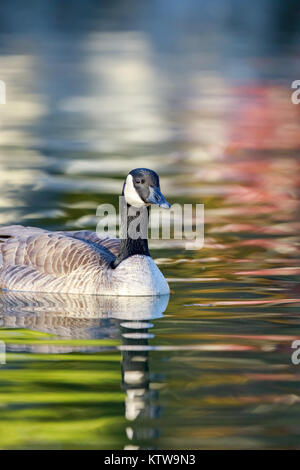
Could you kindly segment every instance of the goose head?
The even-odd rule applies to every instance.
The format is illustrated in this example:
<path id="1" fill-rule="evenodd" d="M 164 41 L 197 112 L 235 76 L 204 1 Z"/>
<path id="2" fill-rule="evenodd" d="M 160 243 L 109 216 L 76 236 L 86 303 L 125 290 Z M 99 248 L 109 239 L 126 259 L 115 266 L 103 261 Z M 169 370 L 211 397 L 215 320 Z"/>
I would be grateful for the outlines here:
<path id="1" fill-rule="evenodd" d="M 160 189 L 159 178 L 156 172 L 152 170 L 144 168 L 138 168 L 131 171 L 126 178 L 123 189 L 123 194 L 127 203 L 132 206 L 139 208 L 145 206 L 156 205 L 162 208 L 169 209 L 171 205 L 167 202 Z"/>

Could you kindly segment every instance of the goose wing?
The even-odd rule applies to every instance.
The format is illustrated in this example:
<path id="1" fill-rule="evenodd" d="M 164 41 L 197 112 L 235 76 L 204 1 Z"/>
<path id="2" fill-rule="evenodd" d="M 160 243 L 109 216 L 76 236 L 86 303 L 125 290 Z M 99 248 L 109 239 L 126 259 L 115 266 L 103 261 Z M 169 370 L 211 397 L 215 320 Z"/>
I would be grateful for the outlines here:
<path id="1" fill-rule="evenodd" d="M 120 240 L 118 239 L 108 237 L 103 234 L 98 234 L 98 233 L 86 230 L 79 230 L 81 231 L 76 231 L 58 232 L 64 234 L 65 234 L 74 238 L 90 243 L 94 244 L 100 248 L 106 248 L 110 251 L 116 256 L 118 256 L 120 248 Z"/>
<path id="2" fill-rule="evenodd" d="M 115 255 L 108 247 L 101 244 L 99 239 L 98 243 L 91 241 L 92 235 L 85 234 L 80 238 L 79 232 L 51 232 L 33 227 L 11 226 L 0 229 L 0 247 L 2 258 L 0 265 L 0 286 L 8 289 L 29 290 L 45 290 L 49 292 L 79 292 L 88 282 L 93 286 L 93 276 L 97 275 L 115 259 Z"/>

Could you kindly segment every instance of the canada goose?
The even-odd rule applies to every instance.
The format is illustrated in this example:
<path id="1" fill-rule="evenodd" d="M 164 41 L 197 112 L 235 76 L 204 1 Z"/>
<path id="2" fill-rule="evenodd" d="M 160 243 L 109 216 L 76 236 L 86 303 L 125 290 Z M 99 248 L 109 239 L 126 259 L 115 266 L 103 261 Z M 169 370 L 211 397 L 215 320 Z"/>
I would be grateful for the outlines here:
<path id="1" fill-rule="evenodd" d="M 163 275 L 151 257 L 148 248 L 147 236 L 149 205 L 154 204 L 164 208 L 170 207 L 160 190 L 159 177 L 154 171 L 139 167 L 128 174 L 123 186 L 123 204 L 121 212 L 121 239 L 115 239 L 89 231 L 63 231 L 53 232 L 38 228 L 14 225 L 0 228 L 0 287 L 10 290 L 40 292 L 78 293 L 123 296 L 147 296 L 169 294 L 169 287 Z M 133 234 L 132 229 L 136 224 L 139 230 Z"/>

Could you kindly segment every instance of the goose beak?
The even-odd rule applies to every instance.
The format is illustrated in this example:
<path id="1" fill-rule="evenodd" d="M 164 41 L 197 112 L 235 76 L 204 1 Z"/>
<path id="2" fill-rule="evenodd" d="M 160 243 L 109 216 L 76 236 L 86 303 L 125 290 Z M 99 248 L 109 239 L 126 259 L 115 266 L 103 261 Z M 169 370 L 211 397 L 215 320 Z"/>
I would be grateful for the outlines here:
<path id="1" fill-rule="evenodd" d="M 169 209 L 171 206 L 172 205 L 168 203 L 165 198 L 161 192 L 159 187 L 149 187 L 150 193 L 147 199 L 147 202 L 154 205 L 157 205 L 162 208 Z"/>

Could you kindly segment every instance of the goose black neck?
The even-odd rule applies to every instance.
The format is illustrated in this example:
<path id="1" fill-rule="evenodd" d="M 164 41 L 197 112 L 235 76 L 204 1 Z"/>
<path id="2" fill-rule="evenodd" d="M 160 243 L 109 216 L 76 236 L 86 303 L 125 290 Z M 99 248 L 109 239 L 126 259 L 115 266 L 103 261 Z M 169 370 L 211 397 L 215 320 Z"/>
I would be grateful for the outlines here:
<path id="1" fill-rule="evenodd" d="M 112 264 L 112 268 L 115 268 L 124 260 L 134 255 L 139 255 L 150 256 L 148 245 L 148 231 L 149 207 L 144 206 L 138 209 L 131 206 L 123 202 L 120 208 L 121 219 L 120 222 L 120 251 L 118 256 Z"/>

